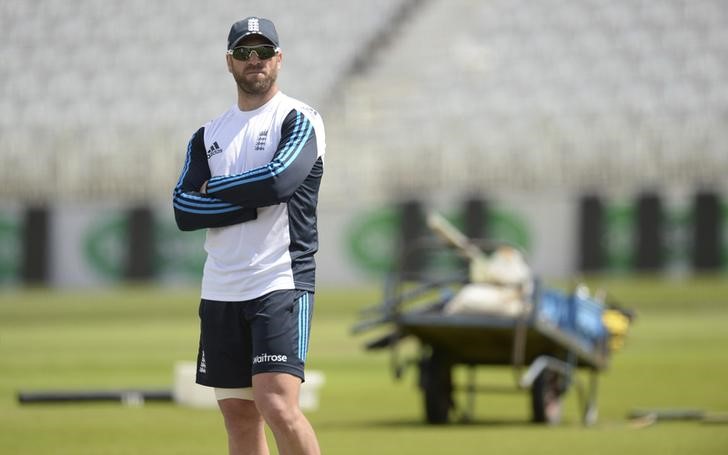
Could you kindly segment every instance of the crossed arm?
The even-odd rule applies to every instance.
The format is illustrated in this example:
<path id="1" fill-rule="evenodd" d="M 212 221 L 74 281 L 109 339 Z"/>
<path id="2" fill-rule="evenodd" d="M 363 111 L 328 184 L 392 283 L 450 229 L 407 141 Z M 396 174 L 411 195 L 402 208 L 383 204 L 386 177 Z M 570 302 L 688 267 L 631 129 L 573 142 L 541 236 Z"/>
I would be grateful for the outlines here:
<path id="1" fill-rule="evenodd" d="M 179 179 L 174 189 L 172 199 L 176 223 L 181 230 L 190 231 L 205 228 L 222 227 L 252 220 L 258 216 L 255 208 L 246 208 L 205 195 L 199 192 L 201 185 L 210 178 L 210 172 L 206 156 L 204 142 L 204 128 L 200 128 L 193 136 L 188 144 L 185 162 Z"/>
<path id="2" fill-rule="evenodd" d="M 204 128 L 200 128 L 193 136 L 189 143 L 184 167 L 173 193 L 173 203 L 176 221 L 179 228 L 184 231 L 213 227 L 222 227 L 254 220 L 257 216 L 256 208 L 277 204 L 288 200 L 311 172 L 318 158 L 314 128 L 310 121 L 300 112 L 292 110 L 283 122 L 280 141 L 272 160 L 267 164 L 239 174 L 211 177 L 205 150 L 204 137 Z"/>

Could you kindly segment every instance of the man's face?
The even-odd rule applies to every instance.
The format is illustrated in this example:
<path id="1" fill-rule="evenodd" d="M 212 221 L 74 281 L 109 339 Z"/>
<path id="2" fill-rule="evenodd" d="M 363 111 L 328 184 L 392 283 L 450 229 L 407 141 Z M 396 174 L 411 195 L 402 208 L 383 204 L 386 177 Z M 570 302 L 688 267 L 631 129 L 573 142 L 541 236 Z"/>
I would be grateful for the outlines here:
<path id="1" fill-rule="evenodd" d="M 231 55 L 227 55 L 228 67 L 234 78 L 240 90 L 249 95 L 259 95 L 267 93 L 275 84 L 283 55 L 279 52 L 272 57 L 264 60 L 259 57 L 256 52 L 252 52 L 247 60 L 237 60 Z M 271 43 L 260 35 L 250 35 L 239 42 L 235 47 L 246 46 L 268 45 Z"/>

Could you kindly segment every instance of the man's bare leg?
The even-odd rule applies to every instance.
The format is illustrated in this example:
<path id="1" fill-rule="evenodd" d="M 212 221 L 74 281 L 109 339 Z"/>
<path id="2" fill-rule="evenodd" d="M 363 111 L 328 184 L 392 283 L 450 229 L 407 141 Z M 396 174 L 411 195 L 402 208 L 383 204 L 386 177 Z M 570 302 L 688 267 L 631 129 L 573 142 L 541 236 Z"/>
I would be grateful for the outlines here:
<path id="1" fill-rule="evenodd" d="M 264 420 L 253 401 L 234 398 L 230 398 L 217 401 L 223 416 L 228 437 L 229 455 L 268 455 L 269 453 L 264 428 Z"/>
<path id="2" fill-rule="evenodd" d="M 273 432 L 280 455 L 320 455 L 320 448 L 314 430 L 305 416 L 299 408 L 299 396 L 301 381 L 298 377 L 284 373 L 260 373 L 253 376 L 253 393 L 256 405 L 260 413 Z"/>

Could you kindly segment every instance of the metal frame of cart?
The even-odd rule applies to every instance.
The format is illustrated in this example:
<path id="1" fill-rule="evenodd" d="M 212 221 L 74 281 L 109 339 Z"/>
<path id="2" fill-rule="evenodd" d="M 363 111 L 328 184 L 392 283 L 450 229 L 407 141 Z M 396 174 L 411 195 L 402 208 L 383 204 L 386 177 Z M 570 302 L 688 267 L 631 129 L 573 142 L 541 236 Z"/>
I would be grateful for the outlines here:
<path id="1" fill-rule="evenodd" d="M 368 318 L 355 325 L 354 332 L 359 333 L 383 324 L 394 326 L 391 332 L 366 344 L 370 350 L 387 348 L 391 349 L 394 374 L 398 377 L 409 362 L 400 358 L 397 346 L 402 339 L 409 336 L 415 337 L 421 345 L 420 355 L 416 362 L 419 368 L 419 385 L 422 392 L 426 422 L 434 424 L 447 423 L 454 405 L 453 394 L 456 388 L 452 378 L 452 369 L 457 365 L 465 365 L 469 368 L 468 383 L 462 388 L 467 392 L 468 404 L 463 414 L 466 419 L 472 417 L 475 395 L 480 390 L 475 383 L 475 366 L 510 366 L 514 374 L 515 390 L 529 390 L 531 397 L 532 421 L 553 424 L 561 421 L 561 397 L 572 385 L 577 388 L 581 418 L 586 426 L 595 423 L 597 416 L 597 397 L 598 373 L 607 368 L 609 355 L 606 338 L 593 347 L 588 347 L 576 336 L 539 317 L 538 304 L 539 287 L 534 291 L 531 311 L 518 317 L 501 317 L 489 315 L 465 315 L 443 314 L 442 309 L 452 295 L 450 290 L 468 282 L 465 270 L 445 279 L 412 277 L 401 271 L 391 276 L 386 287 L 384 303 L 367 311 Z M 430 301 L 407 308 L 409 302 L 419 300 L 428 293 L 435 296 Z M 579 369 L 588 371 L 589 377 L 585 382 L 576 374 Z"/>

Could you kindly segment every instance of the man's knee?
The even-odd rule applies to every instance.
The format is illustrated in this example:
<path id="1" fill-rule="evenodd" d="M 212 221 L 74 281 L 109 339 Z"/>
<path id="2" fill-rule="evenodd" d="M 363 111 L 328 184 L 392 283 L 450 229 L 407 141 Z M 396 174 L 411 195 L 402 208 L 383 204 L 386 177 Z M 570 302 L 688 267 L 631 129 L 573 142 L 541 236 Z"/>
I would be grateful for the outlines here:
<path id="1" fill-rule="evenodd" d="M 259 399 L 258 403 L 258 408 L 265 420 L 271 427 L 280 428 L 288 428 L 294 426 L 298 419 L 302 415 L 297 403 L 284 399 L 283 397 L 272 394 L 267 394 Z"/>
<path id="2" fill-rule="evenodd" d="M 257 407 L 267 423 L 273 427 L 284 428 L 293 427 L 302 415 L 299 406 L 298 399 L 300 387 L 300 379 L 287 374 L 263 374 L 254 376 L 254 384 L 253 391 Z"/>
<path id="3" fill-rule="evenodd" d="M 235 431 L 248 431 L 255 430 L 263 424 L 263 420 L 254 402 L 250 400 L 245 400 L 234 398 L 218 400 L 218 404 L 223 415 L 226 427 L 230 430 Z"/>

